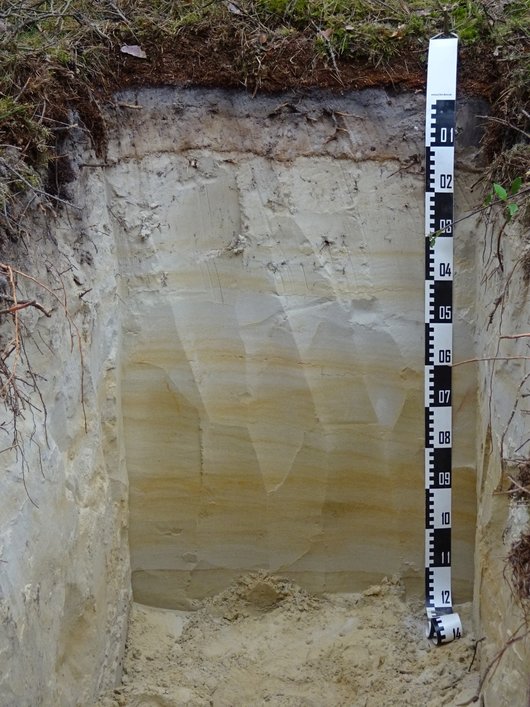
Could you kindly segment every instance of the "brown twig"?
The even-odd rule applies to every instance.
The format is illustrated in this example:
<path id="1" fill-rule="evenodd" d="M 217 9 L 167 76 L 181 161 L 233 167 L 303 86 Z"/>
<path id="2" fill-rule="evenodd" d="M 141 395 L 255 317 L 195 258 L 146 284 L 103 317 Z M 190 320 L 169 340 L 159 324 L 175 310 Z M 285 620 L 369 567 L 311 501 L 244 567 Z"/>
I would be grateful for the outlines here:
<path id="1" fill-rule="evenodd" d="M 452 368 L 465 364 L 478 362 L 485 361 L 513 360 L 530 360 L 530 356 L 489 356 L 485 357 L 479 357 L 471 358 L 456 362 L 452 364 Z"/>
<path id="2" fill-rule="evenodd" d="M 7 161 L 3 160 L 3 165 L 8 169 L 33 192 L 40 195 L 69 207 L 80 211 L 80 207 L 75 205 L 70 202 L 63 199 L 56 195 L 52 195 L 45 191 L 30 183 L 26 178 L 10 165 Z"/>
<path id="3" fill-rule="evenodd" d="M 520 394 L 524 385 L 530 376 L 530 371 L 522 379 L 519 384 L 515 397 L 515 401 L 509 418 L 501 437 L 500 444 L 501 467 L 504 475 L 505 471 L 505 455 L 504 451 L 505 447 L 505 439 L 508 433 L 510 426 L 518 408 L 521 397 Z M 502 473 L 496 490 L 499 491 L 502 484 Z"/>
<path id="4" fill-rule="evenodd" d="M 0 315 L 5 314 L 11 314 L 22 309 L 32 306 L 41 311 L 48 317 L 52 316 L 51 312 L 47 311 L 42 304 L 41 304 L 36 300 L 23 300 L 13 305 L 13 306 L 3 310 L 0 310 Z M 5 300 L 12 301 L 12 298 L 5 295 L 0 295 L 0 298 Z"/>
<path id="5" fill-rule="evenodd" d="M 507 478 L 521 491 L 525 494 L 530 494 L 530 489 L 522 486 L 515 480 L 509 475 L 507 475 Z M 512 495 L 517 493 L 517 489 L 511 488 L 505 491 L 497 490 L 493 490 L 493 495 Z"/>
<path id="6" fill-rule="evenodd" d="M 17 309 L 13 311 L 14 329 L 14 337 L 13 346 L 9 354 L 14 353 L 14 358 L 11 369 L 8 373 L 7 378 L 0 392 L 0 397 L 3 397 L 12 386 L 13 382 L 16 378 L 16 372 L 19 355 L 19 322 Z M 15 308 L 17 305 L 16 288 L 14 278 L 14 271 L 9 265 L 0 264 L 0 266 L 6 274 L 7 279 L 12 295 L 12 301 Z M 15 385 L 12 391 L 15 401 L 18 397 L 18 392 Z M 5 362 L 5 357 L 2 362 Z"/>
<path id="7" fill-rule="evenodd" d="M 468 672 L 471 672 L 472 667 L 476 658 L 478 647 L 481 642 L 485 640 L 485 637 L 481 637 L 483 638 L 474 641 L 473 651 L 473 655 L 470 664 L 468 668 Z"/>
<path id="8" fill-rule="evenodd" d="M 517 481 L 512 477 L 508 474 L 508 478 L 512 483 L 512 484 L 522 491 L 525 494 L 530 494 L 530 489 L 523 486 Z M 511 491 L 513 492 L 513 488 Z"/>
<path id="9" fill-rule="evenodd" d="M 492 669 L 496 669 L 506 650 L 513 644 L 525 639 L 530 633 L 530 627 L 523 634 L 518 636 L 516 635 L 520 630 L 526 626 L 526 620 L 516 629 L 515 634 L 509 639 L 505 643 L 490 662 L 480 680 L 476 693 L 468 700 L 462 703 L 458 703 L 459 707 L 465 707 L 478 701 L 487 678 Z"/>
<path id="10" fill-rule="evenodd" d="M 508 121 L 504 119 L 494 116 L 477 115 L 476 118 L 481 118 L 492 121 L 510 128 L 520 133 L 528 139 L 530 139 L 530 133 L 529 133 L 514 125 Z"/>
<path id="11" fill-rule="evenodd" d="M 81 365 L 81 405 L 83 413 L 85 431 L 89 430 L 84 398 L 84 362 L 80 333 L 68 310 L 66 291 L 63 285 L 60 295 L 47 285 L 33 276 L 6 263 L 0 262 L 0 300 L 9 305 L 0 310 L 0 315 L 12 315 L 13 337 L 0 353 L 0 398 L 4 398 L 12 413 L 12 442 L 9 449 L 15 449 L 22 455 L 23 467 L 23 482 L 31 502 L 35 503 L 31 498 L 25 483 L 24 450 L 18 437 L 17 420 L 22 410 L 29 407 L 31 414 L 33 406 L 29 398 L 21 392 L 18 383 L 23 382 L 37 392 L 42 404 L 45 429 L 47 413 L 43 398 L 40 392 L 37 378 L 30 365 L 21 328 L 20 312 L 30 307 L 36 308 L 46 316 L 51 317 L 53 311 L 49 311 L 36 299 L 18 299 L 15 278 L 17 276 L 33 283 L 40 289 L 46 292 L 58 303 L 70 327 L 71 351 L 77 341 Z M 26 361 L 30 380 L 26 381 L 17 377 L 17 368 L 21 359 Z"/>
<path id="12" fill-rule="evenodd" d="M 521 334 L 509 335 L 504 335 L 500 336 L 500 340 L 505 339 L 513 340 L 523 338 L 530 338 L 530 333 L 525 333 Z"/>
<path id="13" fill-rule="evenodd" d="M 451 228 L 455 225 L 473 216 L 490 209 L 494 206 L 500 204 L 504 204 L 504 201 L 497 199 L 490 203 L 482 206 L 455 220 L 443 228 L 431 233 L 425 235 L 431 239 L 435 238 L 445 232 L 449 228 Z M 530 186 L 519 189 L 519 192 L 511 197 L 515 202 L 518 198 L 526 193 L 530 192 Z"/>

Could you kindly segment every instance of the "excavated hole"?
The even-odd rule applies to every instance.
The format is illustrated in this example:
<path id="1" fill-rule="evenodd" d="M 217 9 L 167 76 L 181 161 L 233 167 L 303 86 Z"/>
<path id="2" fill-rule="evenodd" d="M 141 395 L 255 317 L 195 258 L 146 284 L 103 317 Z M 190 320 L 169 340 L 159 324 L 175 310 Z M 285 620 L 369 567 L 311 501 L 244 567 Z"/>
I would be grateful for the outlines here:
<path id="1" fill-rule="evenodd" d="M 463 681 L 474 651 L 468 607 L 463 607 L 467 636 L 452 654 L 434 653 L 422 636 L 423 546 L 423 335 L 424 309 L 422 136 L 424 107 L 420 98 L 372 91 L 335 96 L 321 93 L 256 98 L 218 91 L 145 90 L 123 94 L 119 102 L 139 108 L 120 111 L 104 174 L 122 284 L 120 313 L 123 431 L 130 488 L 130 547 L 135 601 L 121 693 L 101 704 L 276 704 L 352 704 L 367 705 L 416 703 L 424 685 L 444 676 L 447 704 L 476 688 L 473 671 Z M 458 602 L 471 599 L 475 513 L 475 378 L 455 368 L 453 585 Z M 455 357 L 472 356 L 474 224 L 463 221 L 455 252 L 456 290 Z M 462 213 L 471 207 L 477 137 L 473 104 L 464 102 L 459 116 L 460 142 L 457 204 Z M 395 647 L 412 640 L 404 658 Z"/>

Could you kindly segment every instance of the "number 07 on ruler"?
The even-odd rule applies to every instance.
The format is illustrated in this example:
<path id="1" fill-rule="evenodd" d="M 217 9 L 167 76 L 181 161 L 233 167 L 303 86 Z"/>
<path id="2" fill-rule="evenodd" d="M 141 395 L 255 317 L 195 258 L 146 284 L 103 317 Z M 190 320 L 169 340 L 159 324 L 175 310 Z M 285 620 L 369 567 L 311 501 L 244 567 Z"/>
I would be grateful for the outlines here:
<path id="1" fill-rule="evenodd" d="M 459 615 L 453 612 L 451 586 L 451 530 L 452 442 L 452 399 L 453 261 L 453 214 L 456 75 L 458 38 L 453 35 L 440 35 L 430 40 L 427 77 L 425 142 L 426 148 L 425 229 L 425 482 L 426 498 L 425 541 L 425 598 L 427 618 L 426 635 L 437 644 L 446 643 L 460 637 L 462 630 Z"/>

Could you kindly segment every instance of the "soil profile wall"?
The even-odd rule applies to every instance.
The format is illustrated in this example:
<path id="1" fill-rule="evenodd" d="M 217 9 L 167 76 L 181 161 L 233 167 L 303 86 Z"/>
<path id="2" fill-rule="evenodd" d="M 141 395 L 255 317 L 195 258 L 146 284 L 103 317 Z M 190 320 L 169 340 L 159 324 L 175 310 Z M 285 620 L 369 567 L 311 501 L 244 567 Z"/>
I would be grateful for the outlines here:
<path id="1" fill-rule="evenodd" d="M 371 90 L 340 97 L 324 94 L 259 97 L 216 91 L 166 89 L 126 93 L 118 98 L 119 108 L 104 177 L 121 281 L 123 430 L 130 489 L 130 539 L 134 596 L 143 603 L 176 608 L 218 589 L 245 570 L 263 568 L 286 575 L 315 590 L 338 591 L 363 588 L 385 575 L 399 574 L 419 590 L 423 580 L 423 232 L 423 99 Z M 471 597 L 475 511 L 475 376 L 455 372 L 455 438 L 454 579 L 457 599 Z M 456 264 L 458 272 L 455 356 L 472 356 L 474 305 L 474 242 L 472 222 L 463 222 L 458 233 Z M 461 104 L 457 201 L 461 214 L 476 202 L 470 191 L 477 140 L 472 103 Z"/>
<path id="2" fill-rule="evenodd" d="M 423 485 L 423 343 L 424 299 L 423 232 L 423 97 L 375 91 L 251 97 L 242 93 L 189 89 L 153 89 L 121 94 L 110 116 L 109 152 L 102 162 L 77 133 L 69 149 L 76 180 L 69 186 L 74 207 L 56 217 L 33 222 L 36 241 L 23 266 L 44 281 L 60 272 L 71 315 L 83 339 L 83 361 L 70 349 L 70 329 L 59 308 L 48 323 L 36 310 L 27 321 L 47 345 L 31 344 L 34 367 L 47 372 L 41 389 L 48 404 L 47 428 L 33 428 L 32 415 L 18 425 L 26 440 L 25 457 L 10 456 L 2 483 L 3 569 L 0 606 L 8 628 L 0 638 L 0 651 L 6 658 L 2 687 L 9 701 L 50 704 L 87 704 L 119 676 L 130 596 L 128 541 L 135 600 L 160 607 L 188 607 L 246 571 L 260 568 L 286 576 L 315 591 L 356 591 L 395 573 L 418 595 L 423 591 L 424 490 Z M 502 369 L 491 399 L 501 401 L 488 428 L 490 369 L 479 373 L 477 428 L 477 370 L 464 366 L 454 368 L 454 593 L 457 601 L 471 599 L 473 583 L 477 447 L 480 466 L 478 537 L 475 578 L 477 623 L 491 640 L 484 661 L 502 644 L 507 619 L 496 610 L 491 588 L 502 585 L 503 532 L 512 512 L 503 495 L 489 502 L 503 432 L 510 417 L 511 368 Z M 474 218 L 460 222 L 455 241 L 455 359 L 491 353 L 487 319 L 506 273 L 484 279 L 483 230 Z M 480 200 L 470 188 L 477 179 L 478 125 L 485 106 L 459 98 L 455 216 L 466 215 Z M 502 312 L 514 331 L 526 306 L 522 274 Z M 524 433 L 524 419 L 515 418 L 505 442 L 515 451 Z M 79 382 L 83 371 L 88 434 L 84 431 Z M 523 657 L 513 665 L 513 675 L 522 675 Z"/>

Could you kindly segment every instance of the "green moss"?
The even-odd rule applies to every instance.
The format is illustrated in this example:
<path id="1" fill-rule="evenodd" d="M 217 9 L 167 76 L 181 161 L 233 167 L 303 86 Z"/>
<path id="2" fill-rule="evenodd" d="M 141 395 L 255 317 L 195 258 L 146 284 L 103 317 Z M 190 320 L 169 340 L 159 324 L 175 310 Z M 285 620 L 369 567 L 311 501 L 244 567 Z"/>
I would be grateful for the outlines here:
<path id="1" fill-rule="evenodd" d="M 17 103 L 13 97 L 9 96 L 2 96 L 0 99 L 0 124 L 22 114 L 26 113 L 27 109 L 24 105 Z"/>
<path id="2" fill-rule="evenodd" d="M 452 17 L 455 31 L 459 36 L 461 41 L 465 44 L 471 44 L 484 37 L 487 37 L 489 33 L 489 26 L 486 14 L 482 8 L 475 2 L 467 2 L 455 7 L 452 12 Z"/>
<path id="3" fill-rule="evenodd" d="M 72 60 L 72 56 L 70 50 L 63 46 L 55 46 L 57 47 L 52 47 L 47 50 L 48 60 L 57 62 L 63 66 L 67 66 Z"/>

